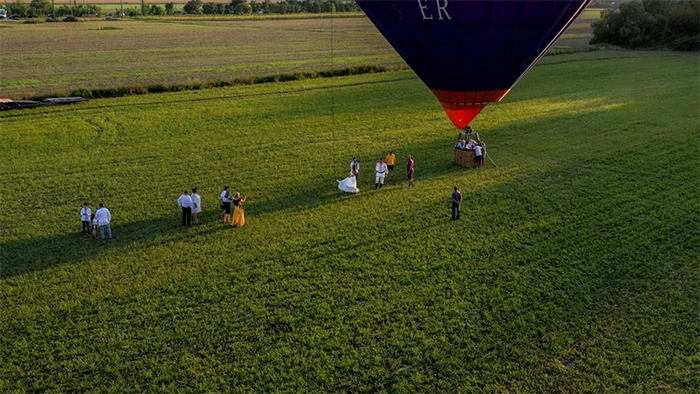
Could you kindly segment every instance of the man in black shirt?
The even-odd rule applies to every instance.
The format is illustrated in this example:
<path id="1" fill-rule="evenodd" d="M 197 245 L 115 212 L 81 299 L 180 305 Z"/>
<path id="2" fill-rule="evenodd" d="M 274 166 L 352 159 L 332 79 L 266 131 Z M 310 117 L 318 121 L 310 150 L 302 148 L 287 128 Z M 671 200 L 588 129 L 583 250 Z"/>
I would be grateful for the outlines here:
<path id="1" fill-rule="evenodd" d="M 460 216 L 462 197 L 461 193 L 459 191 L 457 186 L 454 186 L 454 191 L 452 194 L 452 220 L 457 220 L 461 217 Z"/>

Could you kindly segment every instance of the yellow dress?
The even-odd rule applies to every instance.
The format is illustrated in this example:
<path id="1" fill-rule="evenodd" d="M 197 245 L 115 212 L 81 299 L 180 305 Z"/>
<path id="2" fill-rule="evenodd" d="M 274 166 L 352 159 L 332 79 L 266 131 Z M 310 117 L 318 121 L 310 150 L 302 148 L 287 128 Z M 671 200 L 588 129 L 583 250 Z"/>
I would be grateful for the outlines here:
<path id="1" fill-rule="evenodd" d="M 244 210 L 241 206 L 235 206 L 234 208 L 232 224 L 233 226 L 242 227 L 245 225 L 245 221 Z"/>

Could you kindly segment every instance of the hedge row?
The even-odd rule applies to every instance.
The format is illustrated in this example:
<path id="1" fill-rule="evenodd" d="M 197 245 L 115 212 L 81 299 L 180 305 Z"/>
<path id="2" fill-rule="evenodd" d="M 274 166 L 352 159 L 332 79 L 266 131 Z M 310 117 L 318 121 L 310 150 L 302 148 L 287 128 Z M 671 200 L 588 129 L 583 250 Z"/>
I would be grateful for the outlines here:
<path id="1" fill-rule="evenodd" d="M 140 85 L 130 85 L 126 86 L 90 89 L 86 88 L 75 89 L 69 93 L 54 93 L 50 95 L 32 96 L 27 99 L 38 100 L 50 97 L 68 97 L 79 96 L 87 98 L 110 98 L 153 93 L 159 93 L 185 91 L 212 88 L 279 82 L 295 81 L 309 79 L 356 75 L 408 69 L 404 65 L 392 68 L 378 65 L 368 65 L 316 72 L 302 72 L 278 74 L 260 77 L 254 76 L 221 81 L 203 82 L 196 80 L 192 80 L 182 84 L 170 84 L 160 83 L 146 86 Z"/>

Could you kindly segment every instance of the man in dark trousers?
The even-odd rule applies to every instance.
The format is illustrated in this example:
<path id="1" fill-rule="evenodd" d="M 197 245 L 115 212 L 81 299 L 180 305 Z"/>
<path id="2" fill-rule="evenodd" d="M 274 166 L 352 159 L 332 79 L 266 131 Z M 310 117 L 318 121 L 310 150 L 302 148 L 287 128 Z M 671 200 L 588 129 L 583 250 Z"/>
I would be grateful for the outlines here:
<path id="1" fill-rule="evenodd" d="M 452 194 L 452 220 L 457 220 L 460 218 L 461 204 L 462 200 L 462 196 L 457 186 L 454 186 L 454 191 Z"/>
<path id="2" fill-rule="evenodd" d="M 358 175 L 360 169 L 360 165 L 359 160 L 355 157 L 353 157 L 353 159 L 350 165 L 350 172 L 351 176 L 355 176 L 357 182 L 357 173 Z"/>
<path id="3" fill-rule="evenodd" d="M 188 190 L 185 190 L 178 200 L 178 204 L 182 209 L 182 226 L 190 226 L 191 222 L 192 210 L 193 202 Z"/>

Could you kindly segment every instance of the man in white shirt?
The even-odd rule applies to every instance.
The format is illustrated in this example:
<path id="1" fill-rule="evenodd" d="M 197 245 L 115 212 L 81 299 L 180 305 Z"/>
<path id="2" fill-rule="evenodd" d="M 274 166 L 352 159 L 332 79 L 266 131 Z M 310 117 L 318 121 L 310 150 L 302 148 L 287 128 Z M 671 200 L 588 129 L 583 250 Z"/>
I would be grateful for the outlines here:
<path id="1" fill-rule="evenodd" d="M 384 179 L 388 169 L 386 164 L 384 163 L 382 158 L 380 158 L 378 163 L 377 163 L 375 167 L 376 172 L 375 187 L 375 191 L 378 187 L 380 188 L 382 187 L 384 183 Z"/>
<path id="2" fill-rule="evenodd" d="M 231 208 L 231 203 L 233 199 L 229 191 L 229 186 L 225 186 L 220 196 L 221 205 L 222 211 L 220 217 L 223 217 L 223 222 L 226 223 L 230 222 Z"/>
<path id="3" fill-rule="evenodd" d="M 90 232 L 90 221 L 92 213 L 92 212 L 87 202 L 85 202 L 81 211 L 82 232 L 86 234 Z"/>
<path id="4" fill-rule="evenodd" d="M 482 148 L 478 144 L 474 146 L 475 156 L 474 161 L 474 165 L 475 167 L 479 167 L 481 165 L 482 157 Z"/>
<path id="5" fill-rule="evenodd" d="M 188 190 L 185 190 L 178 200 L 178 204 L 182 209 L 182 226 L 190 226 L 191 222 L 192 210 L 193 202 Z"/>
<path id="6" fill-rule="evenodd" d="M 95 216 L 95 220 L 96 220 L 99 227 L 101 239 L 105 241 L 105 229 L 110 239 L 113 238 L 111 230 L 111 213 L 102 203 L 98 204 L 99 208 L 96 212 Z"/>

